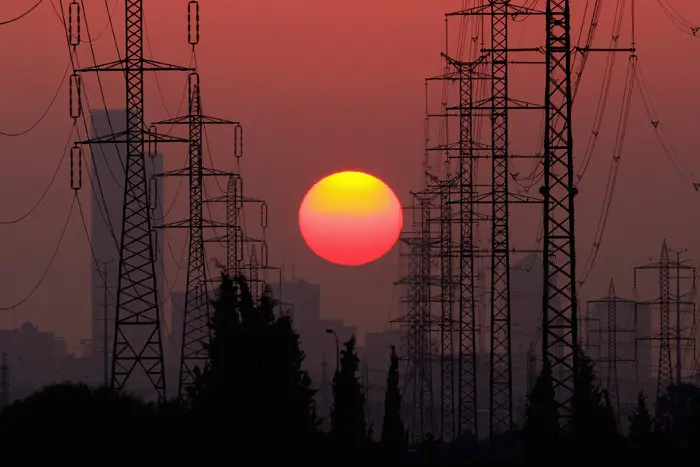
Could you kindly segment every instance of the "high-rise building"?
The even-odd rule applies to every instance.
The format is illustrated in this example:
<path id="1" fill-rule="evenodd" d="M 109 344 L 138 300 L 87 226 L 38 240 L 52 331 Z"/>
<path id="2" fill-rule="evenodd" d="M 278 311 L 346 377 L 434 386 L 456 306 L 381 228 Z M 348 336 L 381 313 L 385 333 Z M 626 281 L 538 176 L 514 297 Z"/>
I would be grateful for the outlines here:
<path id="1" fill-rule="evenodd" d="M 105 283 L 103 273 L 99 272 L 91 257 L 92 279 L 92 357 L 104 360 L 104 348 L 111 354 L 114 330 L 114 315 L 117 297 L 119 254 L 119 245 L 121 241 L 121 225 L 123 212 L 126 150 L 126 143 L 117 144 L 96 144 L 91 146 L 92 162 L 92 169 L 90 174 L 92 195 L 91 212 L 91 242 L 94 254 L 98 261 L 111 263 L 107 265 L 108 275 Z M 102 137 L 126 131 L 126 110 L 93 110 L 91 114 L 92 120 L 92 138 Z M 149 191 L 155 186 L 157 191 L 155 209 L 152 213 L 153 218 L 152 226 L 162 223 L 162 178 L 155 178 L 156 182 L 151 182 L 152 174 L 163 172 L 163 157 L 160 153 L 152 157 L 146 154 L 146 168 Z M 161 253 L 157 252 L 156 277 L 162 312 L 164 272 Z M 105 311 L 108 332 L 105 346 Z M 104 286 L 108 289 L 106 305 L 104 301 Z M 104 265 L 99 263 L 99 269 L 103 269 Z M 162 234 L 153 237 L 162 239 Z"/>

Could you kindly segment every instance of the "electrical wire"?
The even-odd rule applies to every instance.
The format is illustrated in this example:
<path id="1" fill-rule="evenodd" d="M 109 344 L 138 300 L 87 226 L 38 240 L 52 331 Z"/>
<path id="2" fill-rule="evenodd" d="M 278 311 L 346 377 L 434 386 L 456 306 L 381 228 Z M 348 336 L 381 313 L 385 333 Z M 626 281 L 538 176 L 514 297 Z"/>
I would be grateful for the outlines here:
<path id="1" fill-rule="evenodd" d="M 44 0 L 38 0 L 35 4 L 26 11 L 18 16 L 15 17 L 9 20 L 1 21 L 0 22 L 0 26 L 1 26 L 13 23 L 18 21 L 24 18 L 30 14 L 44 2 Z"/>
<path id="2" fill-rule="evenodd" d="M 636 56 L 632 55 L 630 58 L 623 96 L 623 103 L 620 115 L 615 144 L 612 156 L 611 166 L 606 187 L 603 205 L 600 215 L 596 232 L 587 263 L 584 266 L 583 272 L 581 276 L 578 280 L 579 288 L 585 284 L 589 276 L 596 261 L 605 230 L 615 190 L 619 169 L 619 163 L 623 154 L 623 150 L 631 106 L 631 99 L 635 83 L 636 69 Z"/>
<path id="3" fill-rule="evenodd" d="M 697 191 L 700 187 L 700 180 L 678 155 L 673 146 L 669 138 L 665 137 L 661 130 L 660 121 L 654 105 L 640 65 L 638 63 L 637 80 L 637 85 L 644 108 L 655 135 L 660 143 L 663 153 L 671 163 L 681 177 L 690 182 Z"/>
<path id="4" fill-rule="evenodd" d="M 683 32 L 683 33 L 692 37 L 698 37 L 698 32 L 700 31 L 700 27 L 697 23 L 693 23 L 689 21 L 684 17 L 672 6 L 668 0 L 657 0 L 657 2 L 660 6 L 663 12 L 676 28 Z"/>
<path id="5" fill-rule="evenodd" d="M 6 306 L 0 307 L 0 311 L 6 311 L 11 310 L 20 306 L 27 302 L 37 291 L 43 283 L 47 276 L 57 256 L 66 233 L 77 198 L 77 191 L 72 198 L 70 207 L 56 246 L 52 255 L 48 263 L 39 279 L 29 293 L 20 300 L 10 306 Z"/>
<path id="6" fill-rule="evenodd" d="M 33 130 L 39 126 L 43 121 L 53 107 L 62 89 L 66 82 L 66 79 L 71 68 L 70 62 L 66 68 L 64 72 L 59 85 L 50 101 L 48 105 L 38 119 L 26 129 L 18 132 L 8 132 L 0 131 L 0 135 L 10 137 L 16 137 L 25 135 Z"/>
<path id="7" fill-rule="evenodd" d="M 46 197 L 55 180 L 66 157 L 70 150 L 73 134 L 78 125 L 74 122 L 70 132 L 61 157 L 55 169 L 47 186 L 39 198 L 29 210 L 20 216 L 11 220 L 3 221 L 5 220 L 0 220 L 0 225 L 9 225 L 18 223 L 27 218 L 36 211 Z"/>

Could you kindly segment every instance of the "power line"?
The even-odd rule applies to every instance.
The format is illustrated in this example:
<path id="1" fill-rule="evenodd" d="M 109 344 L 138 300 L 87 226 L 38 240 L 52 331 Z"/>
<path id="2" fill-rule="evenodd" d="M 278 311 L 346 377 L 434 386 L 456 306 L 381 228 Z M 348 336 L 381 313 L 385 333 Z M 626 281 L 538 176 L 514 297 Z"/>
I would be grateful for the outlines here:
<path id="1" fill-rule="evenodd" d="M 35 4 L 26 11 L 18 16 L 11 19 L 10 20 L 0 21 L 0 26 L 1 26 L 13 23 L 20 20 L 24 18 L 34 11 L 37 8 L 45 1 L 43 0 L 38 0 Z"/>
<path id="2" fill-rule="evenodd" d="M 56 258 L 68 227 L 72 212 L 77 200 L 77 192 L 72 198 L 70 207 L 63 226 L 56 246 L 51 257 L 40 278 L 27 295 L 17 302 L 10 306 L 0 307 L 0 311 L 6 311 L 11 310 L 20 306 L 29 300 L 44 282 Z"/>

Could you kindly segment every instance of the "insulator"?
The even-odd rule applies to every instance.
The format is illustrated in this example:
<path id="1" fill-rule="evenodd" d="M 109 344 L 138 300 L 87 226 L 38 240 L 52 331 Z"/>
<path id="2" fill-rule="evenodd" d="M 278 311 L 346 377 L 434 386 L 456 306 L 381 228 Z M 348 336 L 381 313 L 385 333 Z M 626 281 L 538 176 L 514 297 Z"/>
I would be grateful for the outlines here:
<path id="1" fill-rule="evenodd" d="M 188 5 L 188 41 L 190 45 L 194 46 L 199 43 L 200 29 L 199 18 L 200 20 L 199 11 L 199 5 L 197 1 L 190 1 Z"/>
<path id="2" fill-rule="evenodd" d="M 195 113 L 195 109 L 193 107 L 195 94 L 198 90 L 200 85 L 200 80 L 198 72 L 193 72 L 189 74 L 188 79 L 189 106 L 189 114 L 192 115 Z"/>
<path id="3" fill-rule="evenodd" d="M 268 220 L 268 213 L 267 204 L 268 203 L 265 202 L 261 203 L 261 226 L 263 229 L 267 228 Z"/>
<path id="4" fill-rule="evenodd" d="M 147 152 L 149 156 L 153 158 L 157 156 L 157 150 L 158 152 L 157 143 L 157 128 L 154 126 L 149 126 L 149 133 L 147 141 Z"/>
<path id="5" fill-rule="evenodd" d="M 244 191 L 243 190 L 243 181 L 242 177 L 238 176 L 236 179 L 235 189 L 236 189 L 235 193 L 235 197 L 236 201 L 235 201 L 237 210 L 238 209 L 242 209 L 244 200 L 243 195 Z"/>
<path id="6" fill-rule="evenodd" d="M 71 148 L 70 161 L 70 180 L 71 188 L 76 191 L 80 190 L 82 186 L 82 147 L 76 145 Z"/>
<path id="7" fill-rule="evenodd" d="M 74 73 L 70 77 L 69 96 L 70 116 L 74 119 L 79 119 L 82 115 L 82 94 L 81 90 L 82 84 L 80 74 Z"/>
<path id="8" fill-rule="evenodd" d="M 69 20 L 69 24 L 70 46 L 75 47 L 79 45 L 81 41 L 81 27 L 80 19 L 81 13 L 80 4 L 76 1 L 74 1 L 69 4 L 68 12 Z"/>
<path id="9" fill-rule="evenodd" d="M 235 241 L 237 246 L 236 249 L 236 261 L 239 262 L 243 260 L 243 235 L 242 231 L 239 227 L 235 227 Z"/>
<path id="10" fill-rule="evenodd" d="M 149 196 L 151 203 L 150 207 L 152 211 L 156 211 L 158 204 L 158 198 L 157 179 L 154 175 L 150 179 Z"/>
<path id="11" fill-rule="evenodd" d="M 238 125 L 234 126 L 234 156 L 239 159 L 243 156 L 243 129 L 242 125 L 238 124 Z"/>
<path id="12" fill-rule="evenodd" d="M 159 242 L 159 229 L 154 229 L 152 230 L 153 240 L 153 249 L 154 261 L 158 261 L 159 249 L 160 249 Z"/>
<path id="13" fill-rule="evenodd" d="M 267 268 L 268 264 L 268 246 L 266 242 L 261 243 L 261 265 L 263 268 Z"/>

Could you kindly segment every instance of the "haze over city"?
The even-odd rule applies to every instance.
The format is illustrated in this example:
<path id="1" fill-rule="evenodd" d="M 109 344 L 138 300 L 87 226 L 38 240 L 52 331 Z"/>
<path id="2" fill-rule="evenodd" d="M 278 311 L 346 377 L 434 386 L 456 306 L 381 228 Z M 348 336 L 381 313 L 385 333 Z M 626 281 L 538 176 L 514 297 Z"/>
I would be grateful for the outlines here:
<path id="1" fill-rule="evenodd" d="M 629 428 L 625 418 L 640 390 L 661 400 L 665 384 L 697 383 L 695 293 L 695 266 L 700 258 L 700 214 L 693 208 L 700 194 L 698 58 L 700 6 L 695 0 L 570 2 L 570 64 L 557 63 L 553 16 L 568 17 L 568 0 L 522 0 L 522 6 L 487 0 L 359 0 L 352 2 L 266 0 L 203 2 L 164 0 L 94 2 L 59 0 L 16 0 L 0 7 L 0 94 L 0 174 L 0 349 L 14 381 L 10 399 L 23 398 L 50 383 L 68 380 L 95 385 L 130 377 L 130 369 L 115 375 L 113 340 L 122 331 L 114 322 L 116 297 L 121 247 L 134 254 L 122 254 L 123 294 L 154 313 L 161 370 L 138 382 L 140 395 L 164 403 L 162 376 L 182 404 L 186 377 L 206 386 L 186 364 L 188 340 L 211 343 L 204 326 L 187 331 L 193 311 L 207 309 L 223 271 L 252 283 L 251 307 L 265 312 L 265 285 L 277 300 L 276 317 L 290 315 L 300 338 L 324 429 L 329 428 L 343 359 L 355 352 L 346 342 L 356 336 L 366 421 L 381 426 L 396 361 L 409 392 L 430 385 L 430 406 L 416 422 L 417 396 L 412 394 L 413 419 L 404 421 L 415 444 L 434 435 L 450 441 L 467 433 L 494 436 L 523 425 L 537 374 L 552 366 L 554 387 L 574 390 L 565 373 L 578 365 L 579 347 L 595 362 L 605 391 L 612 393 L 616 429 Z M 374 213 L 391 230 L 365 261 L 350 235 L 333 243 L 334 255 L 316 254 L 309 232 L 325 247 L 332 230 L 299 207 L 312 186 L 329 175 L 345 171 L 364 172 L 386 183 L 404 208 L 401 239 L 383 255 L 400 230 L 395 197 L 389 214 Z M 143 60 L 124 59 L 130 30 L 124 3 L 143 16 Z M 154 228 L 151 250 L 142 237 L 120 238 L 125 189 L 135 177 L 146 183 L 126 190 L 127 216 L 137 229 Z M 125 175 L 127 147 L 138 133 L 146 167 Z M 134 127 L 140 97 L 130 73 L 143 76 L 143 129 Z M 469 409 L 473 428 L 463 426 L 466 386 L 481 394 Z M 120 131 L 129 139 L 99 145 L 93 140 Z M 617 323 L 610 325 L 607 304 L 620 298 Z M 562 234 L 570 224 L 568 199 L 575 194 L 575 229 Z M 501 16 L 507 53 L 494 44 Z M 560 332 L 548 312 L 572 319 Z M 231 191 L 241 205 L 232 226 Z M 390 347 L 401 349 L 388 373 Z M 195 176 L 194 153 L 207 176 Z M 557 180 L 556 163 L 572 176 Z M 475 369 L 464 384 L 466 360 Z M 474 177 L 464 182 L 467 158 Z M 615 351 L 621 367 L 611 376 Z M 572 164 L 556 156 L 572 151 Z M 466 351 L 466 325 L 474 341 Z M 564 351 L 553 347 L 562 332 Z M 358 233 L 377 225 L 355 224 Z M 545 123 L 544 109 L 558 116 Z M 557 391 L 558 409 L 568 404 Z M 420 364 L 433 369 L 417 377 Z M 415 207 L 429 197 L 424 212 Z M 154 285 L 141 285 L 141 273 Z M 206 231 L 200 244 L 190 240 Z"/>

